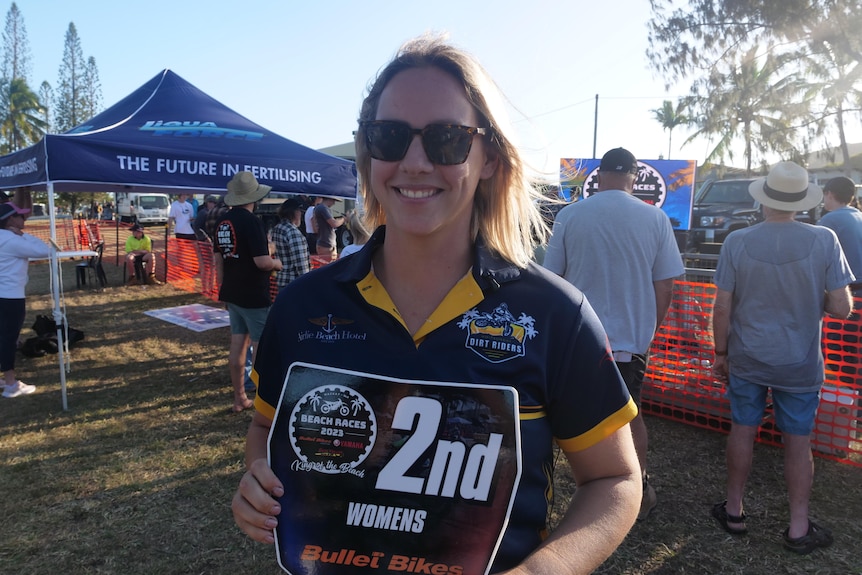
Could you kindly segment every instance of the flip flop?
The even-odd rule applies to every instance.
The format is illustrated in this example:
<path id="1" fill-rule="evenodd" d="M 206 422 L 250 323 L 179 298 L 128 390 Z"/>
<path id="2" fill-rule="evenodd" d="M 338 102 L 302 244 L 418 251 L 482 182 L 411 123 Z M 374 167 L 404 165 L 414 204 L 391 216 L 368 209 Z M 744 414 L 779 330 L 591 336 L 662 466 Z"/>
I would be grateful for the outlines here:
<path id="1" fill-rule="evenodd" d="M 712 509 L 712 515 L 719 523 L 726 532 L 732 535 L 741 535 L 747 533 L 747 528 L 744 524 L 746 517 L 744 512 L 739 516 L 734 516 L 727 513 L 726 506 L 727 501 L 715 504 Z M 731 527 L 728 523 L 740 523 L 744 525 L 740 528 L 736 527 Z"/>
<path id="2" fill-rule="evenodd" d="M 253 407 L 254 403 L 250 398 L 246 403 L 241 406 L 237 405 L 232 406 L 229 410 L 229 413 L 237 414 L 242 412 Z"/>

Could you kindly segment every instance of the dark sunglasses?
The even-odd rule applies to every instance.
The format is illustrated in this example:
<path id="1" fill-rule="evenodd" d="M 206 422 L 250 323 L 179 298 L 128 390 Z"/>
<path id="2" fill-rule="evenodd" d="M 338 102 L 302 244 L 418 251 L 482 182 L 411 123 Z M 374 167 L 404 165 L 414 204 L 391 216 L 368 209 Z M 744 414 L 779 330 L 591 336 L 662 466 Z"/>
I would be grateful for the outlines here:
<path id="1" fill-rule="evenodd" d="M 434 165 L 455 165 L 464 163 L 468 157 L 475 135 L 486 135 L 487 129 L 449 124 L 430 124 L 420 129 L 411 127 L 404 121 L 360 121 L 360 129 L 364 131 L 364 138 L 372 158 L 390 162 L 398 161 L 404 158 L 415 135 L 420 135 L 423 147 L 428 158 Z"/>

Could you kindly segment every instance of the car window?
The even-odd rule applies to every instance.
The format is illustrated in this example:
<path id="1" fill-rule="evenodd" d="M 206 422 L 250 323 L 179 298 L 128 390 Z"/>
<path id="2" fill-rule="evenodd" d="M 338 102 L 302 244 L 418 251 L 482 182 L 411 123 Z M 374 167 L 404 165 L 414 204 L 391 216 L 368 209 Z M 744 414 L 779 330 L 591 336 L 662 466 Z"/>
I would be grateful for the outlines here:
<path id="1" fill-rule="evenodd" d="M 712 185 L 707 192 L 701 199 L 701 203 L 752 203 L 753 199 L 749 193 L 749 181 L 741 181 L 723 182 L 717 182 Z"/>

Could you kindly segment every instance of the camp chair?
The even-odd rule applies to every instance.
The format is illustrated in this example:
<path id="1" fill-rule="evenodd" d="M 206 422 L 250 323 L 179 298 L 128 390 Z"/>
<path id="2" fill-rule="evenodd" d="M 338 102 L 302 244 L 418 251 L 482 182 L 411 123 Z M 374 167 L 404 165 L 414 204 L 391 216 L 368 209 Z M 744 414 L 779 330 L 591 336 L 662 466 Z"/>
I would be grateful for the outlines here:
<path id="1" fill-rule="evenodd" d="M 147 276 L 144 267 L 143 260 L 143 256 L 136 256 L 134 259 L 134 275 L 138 281 L 138 285 L 145 285 Z M 128 265 L 124 260 L 123 265 L 123 284 L 125 285 L 128 280 Z"/>
<path id="2" fill-rule="evenodd" d="M 107 277 L 102 265 L 102 257 L 104 249 L 104 242 L 100 242 L 93 248 L 97 255 L 88 257 L 86 261 L 76 265 L 76 284 L 77 288 L 87 284 L 88 279 L 93 284 L 92 276 L 94 273 L 102 289 L 107 286 Z"/>

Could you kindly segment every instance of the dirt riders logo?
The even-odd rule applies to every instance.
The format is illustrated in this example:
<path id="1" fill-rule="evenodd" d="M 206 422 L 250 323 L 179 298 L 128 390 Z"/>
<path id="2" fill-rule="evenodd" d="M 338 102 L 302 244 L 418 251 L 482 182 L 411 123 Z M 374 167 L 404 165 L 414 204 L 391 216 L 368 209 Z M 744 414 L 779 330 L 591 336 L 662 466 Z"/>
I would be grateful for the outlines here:
<path id="1" fill-rule="evenodd" d="M 516 319 L 509 310 L 507 304 L 503 303 L 491 312 L 479 312 L 473 309 L 464 314 L 457 326 L 468 331 L 465 345 L 480 356 L 490 362 L 499 363 L 525 355 L 526 340 L 535 337 L 538 333 L 534 328 L 535 319 L 523 313 Z"/>

